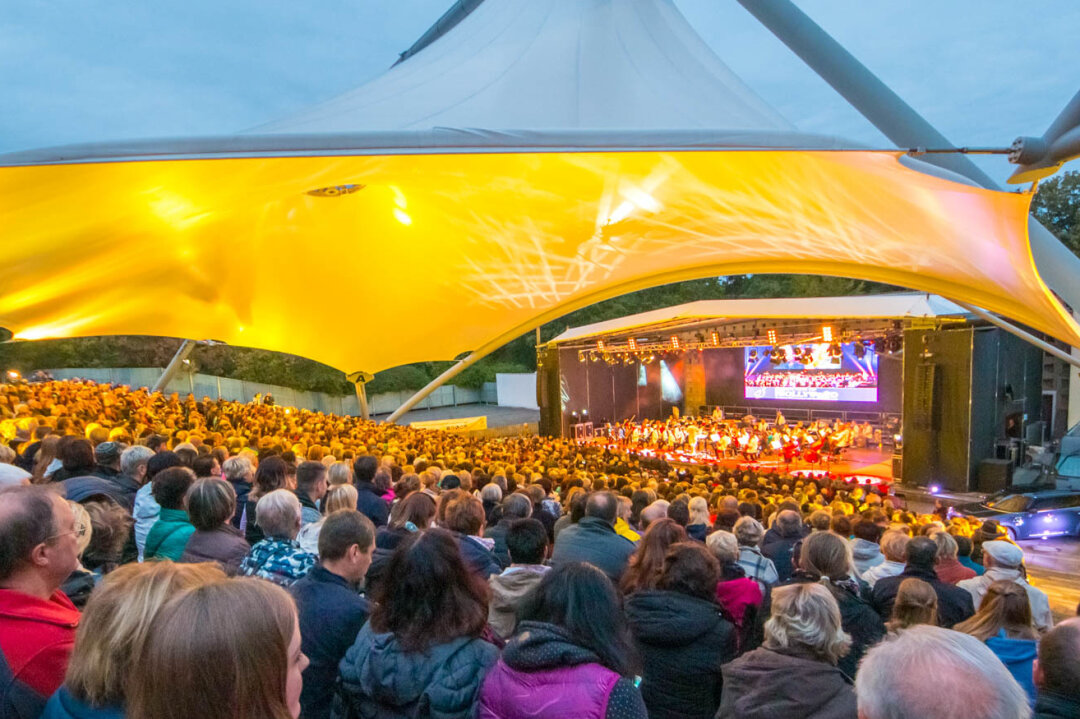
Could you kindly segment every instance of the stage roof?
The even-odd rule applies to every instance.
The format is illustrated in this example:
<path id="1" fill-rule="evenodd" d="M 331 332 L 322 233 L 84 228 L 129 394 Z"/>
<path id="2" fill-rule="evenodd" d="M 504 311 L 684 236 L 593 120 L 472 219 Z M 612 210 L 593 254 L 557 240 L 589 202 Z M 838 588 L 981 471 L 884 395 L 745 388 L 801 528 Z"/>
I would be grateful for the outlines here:
<path id="1" fill-rule="evenodd" d="M 630 333 L 636 331 L 646 332 L 658 328 L 712 321 L 718 322 L 753 319 L 867 319 L 964 318 L 970 316 L 966 309 L 940 297 L 923 293 L 890 293 L 886 294 L 830 297 L 772 298 L 696 301 L 569 329 L 551 340 L 549 344 L 559 344 L 592 338 Z"/>
<path id="2" fill-rule="evenodd" d="M 282 122 L 233 136 L 87 145 L 0 155 L 0 323 L 24 339 L 112 334 L 147 334 L 207 339 L 304 355 L 346 371 L 366 371 L 490 350 L 569 311 L 627 292 L 686 279 L 726 274 L 784 272 L 849 276 L 908 287 L 965 301 L 1080 346 L 1080 328 L 1047 289 L 1032 259 L 1027 232 L 1029 195 L 986 190 L 895 152 L 868 151 L 832 138 L 800 135 L 738 80 L 696 35 L 669 0 L 486 0 L 437 40 L 360 89 Z"/>

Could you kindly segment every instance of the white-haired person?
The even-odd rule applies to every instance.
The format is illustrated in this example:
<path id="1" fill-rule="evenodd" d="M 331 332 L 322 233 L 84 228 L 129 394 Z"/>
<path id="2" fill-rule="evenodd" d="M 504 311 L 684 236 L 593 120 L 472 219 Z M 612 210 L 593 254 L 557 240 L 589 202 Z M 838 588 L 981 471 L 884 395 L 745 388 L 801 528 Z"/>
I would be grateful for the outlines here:
<path id="1" fill-rule="evenodd" d="M 301 505 L 295 494 L 285 489 L 278 489 L 263 495 L 256 504 L 256 520 L 266 538 L 256 543 L 240 565 L 240 573 L 246 576 L 256 576 L 286 587 L 303 577 L 317 564 L 318 556 L 304 551 L 296 540 L 301 524 Z"/>
<path id="2" fill-rule="evenodd" d="M 765 639 L 762 646 L 743 655 L 723 667 L 723 686 L 721 703 L 715 719 L 762 719 L 766 717 L 797 717 L 801 719 L 857 719 L 856 700 L 850 679 L 835 665 L 849 651 L 850 639 L 842 629 L 839 607 L 831 592 L 821 584 L 793 584 L 773 589 L 771 618 L 765 624 Z"/>
<path id="3" fill-rule="evenodd" d="M 927 625 L 909 627 L 892 640 L 883 642 L 870 650 L 863 659 L 855 682 L 860 719 L 1030 719 L 1031 711 L 1026 694 L 1004 665 L 984 643 L 974 636 L 951 630 Z"/>
<path id="4" fill-rule="evenodd" d="M 861 574 L 861 579 L 873 588 L 877 581 L 886 577 L 897 576 L 904 571 L 906 564 L 906 547 L 910 537 L 905 533 L 896 529 L 890 529 L 883 534 L 880 543 L 882 552 L 884 556 L 884 561 L 870 568 Z"/>

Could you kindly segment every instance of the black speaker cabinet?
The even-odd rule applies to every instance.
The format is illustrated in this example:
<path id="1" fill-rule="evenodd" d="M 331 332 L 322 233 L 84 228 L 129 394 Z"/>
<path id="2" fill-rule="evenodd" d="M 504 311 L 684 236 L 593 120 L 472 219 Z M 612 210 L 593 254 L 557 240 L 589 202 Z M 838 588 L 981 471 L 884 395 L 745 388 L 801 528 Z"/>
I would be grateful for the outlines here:
<path id="1" fill-rule="evenodd" d="M 1006 459 L 987 458 L 980 461 L 978 472 L 978 491 L 983 493 L 990 494 L 1007 489 L 1010 485 L 1012 462 Z"/>

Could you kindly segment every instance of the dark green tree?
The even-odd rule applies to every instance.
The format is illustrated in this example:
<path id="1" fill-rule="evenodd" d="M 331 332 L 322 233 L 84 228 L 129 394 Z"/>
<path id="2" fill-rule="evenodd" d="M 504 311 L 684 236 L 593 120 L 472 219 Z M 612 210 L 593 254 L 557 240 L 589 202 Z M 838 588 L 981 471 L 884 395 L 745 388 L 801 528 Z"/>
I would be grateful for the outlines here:
<path id="1" fill-rule="evenodd" d="M 1032 214 L 1054 234 L 1075 254 L 1080 255 L 1080 172 L 1070 171 L 1050 178 L 1040 184 L 1032 202 Z"/>

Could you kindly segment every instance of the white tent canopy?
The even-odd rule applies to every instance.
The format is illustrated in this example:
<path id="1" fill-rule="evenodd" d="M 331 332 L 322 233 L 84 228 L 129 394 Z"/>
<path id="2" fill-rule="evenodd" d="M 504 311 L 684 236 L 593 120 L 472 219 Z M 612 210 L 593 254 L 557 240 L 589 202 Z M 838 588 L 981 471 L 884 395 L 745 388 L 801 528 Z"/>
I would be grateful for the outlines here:
<path id="1" fill-rule="evenodd" d="M 923 293 L 890 293 L 886 294 L 858 296 L 743 299 L 729 300 L 701 300 L 568 329 L 549 342 L 557 344 L 666 326 L 691 324 L 697 321 L 789 318 L 796 319 L 900 319 L 952 317 L 960 318 L 969 316 L 968 311 L 943 298 Z"/>

